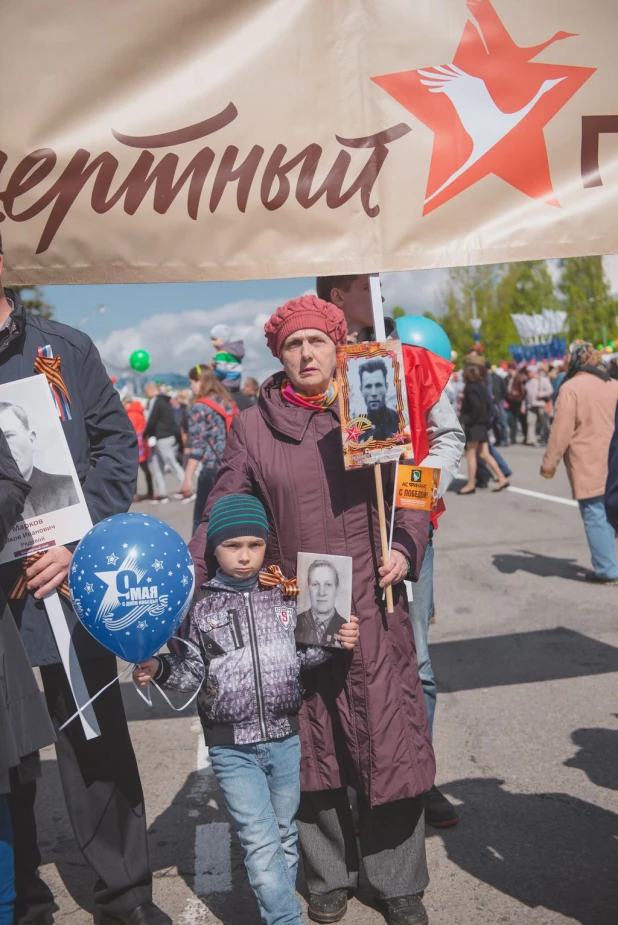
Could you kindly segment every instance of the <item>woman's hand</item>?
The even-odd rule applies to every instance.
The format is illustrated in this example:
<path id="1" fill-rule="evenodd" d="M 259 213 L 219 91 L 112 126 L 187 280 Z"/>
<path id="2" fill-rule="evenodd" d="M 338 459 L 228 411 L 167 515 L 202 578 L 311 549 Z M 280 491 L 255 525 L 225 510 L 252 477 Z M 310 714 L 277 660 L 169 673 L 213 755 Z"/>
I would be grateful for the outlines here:
<path id="1" fill-rule="evenodd" d="M 191 497 L 194 493 L 192 482 L 185 480 L 179 490 L 180 494 L 187 498 Z"/>
<path id="2" fill-rule="evenodd" d="M 339 632 L 339 640 L 343 648 L 350 650 L 354 648 L 358 641 L 359 637 L 359 622 L 357 617 L 353 615 L 350 618 L 350 622 L 343 624 Z"/>
<path id="3" fill-rule="evenodd" d="M 552 479 L 555 474 L 556 469 L 547 469 L 541 466 L 540 473 L 543 478 L 548 479 Z"/>
<path id="4" fill-rule="evenodd" d="M 391 550 L 390 556 L 386 564 L 379 567 L 379 573 L 381 577 L 379 584 L 382 589 L 389 585 L 394 585 L 404 580 L 408 573 L 409 569 L 408 563 L 404 555 L 399 550 Z"/>
<path id="5" fill-rule="evenodd" d="M 158 672 L 160 665 L 159 659 L 152 657 L 138 664 L 133 672 L 133 679 L 136 685 L 141 688 L 145 688 Z"/>

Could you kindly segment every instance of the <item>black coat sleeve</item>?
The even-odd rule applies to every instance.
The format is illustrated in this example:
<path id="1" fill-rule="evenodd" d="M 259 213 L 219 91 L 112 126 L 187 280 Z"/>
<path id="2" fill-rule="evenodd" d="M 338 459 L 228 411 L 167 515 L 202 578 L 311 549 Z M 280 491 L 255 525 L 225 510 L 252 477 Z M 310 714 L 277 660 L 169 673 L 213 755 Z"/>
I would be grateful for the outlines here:
<path id="1" fill-rule="evenodd" d="M 20 519 L 27 496 L 30 491 L 30 485 L 22 477 L 19 469 L 11 454 L 5 435 L 0 430 L 0 548 L 3 548 L 9 532 Z"/>
<path id="2" fill-rule="evenodd" d="M 605 501 L 605 507 L 607 519 L 615 530 L 618 530 L 618 408 L 617 406 L 615 422 L 615 429 L 610 444 L 608 460 L 608 475 L 606 484 Z"/>
<path id="3" fill-rule="evenodd" d="M 91 341 L 82 362 L 79 381 L 82 389 L 85 424 L 89 440 L 91 459 L 90 469 L 82 487 L 94 523 L 114 514 L 126 512 L 133 500 L 138 470 L 138 449 L 136 433 L 122 405 L 120 398 L 105 369 L 95 346 Z"/>

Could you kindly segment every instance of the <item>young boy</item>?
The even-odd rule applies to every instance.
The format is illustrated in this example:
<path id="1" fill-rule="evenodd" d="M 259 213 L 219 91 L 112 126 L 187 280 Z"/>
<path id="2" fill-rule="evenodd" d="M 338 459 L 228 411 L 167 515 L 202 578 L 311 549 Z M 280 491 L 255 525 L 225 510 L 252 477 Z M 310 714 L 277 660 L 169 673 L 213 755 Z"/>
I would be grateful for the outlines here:
<path id="1" fill-rule="evenodd" d="M 219 567 L 215 578 L 203 585 L 191 610 L 189 639 L 200 652 L 180 657 L 169 654 L 149 659 L 135 669 L 134 680 L 144 688 L 152 678 L 168 689 L 188 692 L 201 685 L 198 708 L 213 768 L 243 846 L 248 875 L 266 925 L 301 925 L 304 921 L 295 890 L 298 861 L 296 815 L 300 798 L 300 747 L 297 716 L 301 703 L 300 670 L 317 666 L 332 655 L 328 649 L 295 645 L 296 605 L 283 592 L 296 592 L 282 579 L 260 576 L 268 537 L 268 519 L 260 501 L 248 495 L 233 494 L 219 499 L 213 506 L 207 528 L 207 552 L 215 554 Z M 357 617 L 340 629 L 340 641 L 345 649 L 353 649 L 359 634 Z"/>
<path id="2" fill-rule="evenodd" d="M 243 340 L 230 341 L 231 330 L 227 324 L 217 324 L 211 330 L 211 341 L 216 352 L 213 364 L 216 376 L 231 393 L 239 392 L 241 383 L 242 371 L 242 361 L 245 351 Z"/>

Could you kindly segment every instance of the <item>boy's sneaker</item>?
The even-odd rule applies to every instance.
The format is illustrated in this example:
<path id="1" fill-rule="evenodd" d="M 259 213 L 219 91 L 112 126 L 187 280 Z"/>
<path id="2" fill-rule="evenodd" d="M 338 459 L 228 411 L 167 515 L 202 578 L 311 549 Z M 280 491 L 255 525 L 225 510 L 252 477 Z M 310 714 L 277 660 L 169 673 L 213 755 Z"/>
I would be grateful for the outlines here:
<path id="1" fill-rule="evenodd" d="M 152 500 L 149 502 L 153 505 L 164 504 L 169 503 L 169 498 L 166 496 L 154 496 Z"/>
<path id="2" fill-rule="evenodd" d="M 618 586 L 618 579 L 611 578 L 600 576 L 593 572 L 585 574 L 585 580 L 590 583 L 595 584 L 609 586 Z"/>
<path id="3" fill-rule="evenodd" d="M 428 925 L 429 921 L 426 910 L 418 895 L 413 894 L 379 902 L 384 910 L 385 918 L 388 925 Z"/>
<path id="4" fill-rule="evenodd" d="M 425 794 L 425 819 L 428 824 L 440 828 L 445 828 L 453 826 L 460 822 L 456 809 L 438 789 L 434 784 L 429 792 Z"/>
<path id="5" fill-rule="evenodd" d="M 310 894 L 310 899 L 308 907 L 308 914 L 310 919 L 315 922 L 322 923 L 334 923 L 339 921 L 343 918 L 347 911 L 347 902 L 348 894 L 346 889 L 337 889 L 325 894 Z"/>

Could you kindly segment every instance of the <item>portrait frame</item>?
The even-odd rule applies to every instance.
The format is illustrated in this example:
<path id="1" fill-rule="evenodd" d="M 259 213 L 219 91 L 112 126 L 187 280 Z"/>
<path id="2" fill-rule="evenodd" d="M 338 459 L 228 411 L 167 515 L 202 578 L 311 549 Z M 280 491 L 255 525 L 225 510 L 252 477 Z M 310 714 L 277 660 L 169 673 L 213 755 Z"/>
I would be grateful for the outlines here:
<path id="1" fill-rule="evenodd" d="M 353 567 L 353 557 L 333 555 L 326 553 L 299 552 L 297 556 L 297 581 L 299 592 L 297 603 L 297 621 L 295 637 L 298 643 L 309 645 L 322 645 L 331 648 L 341 648 L 341 644 L 336 636 L 341 626 L 349 621 L 352 609 Z M 332 607 L 334 612 L 322 623 L 314 616 L 312 591 L 309 586 L 312 569 L 330 569 L 336 577 L 336 586 L 332 590 L 332 599 L 324 598 L 324 603 L 327 608 Z M 320 604 L 316 598 L 316 610 Z"/>
<path id="2" fill-rule="evenodd" d="M 350 470 L 395 461 L 402 458 L 413 460 L 413 450 L 409 414 L 403 369 L 403 356 L 401 343 L 396 340 L 382 342 L 367 342 L 337 347 L 337 379 L 344 462 L 346 470 Z M 386 386 L 386 401 L 390 395 L 391 406 L 385 406 L 385 411 L 390 414 L 394 429 L 391 436 L 376 439 L 368 432 L 374 428 L 367 410 L 361 411 L 359 395 L 361 379 L 358 370 L 364 361 L 382 360 L 387 367 Z"/>
<path id="3" fill-rule="evenodd" d="M 0 385 L 0 422 L 10 414 L 8 421 L 18 433 L 14 437 L 10 429 L 5 432 L 11 453 L 18 467 L 31 486 L 22 517 L 8 534 L 6 543 L 0 554 L 0 564 L 18 560 L 23 557 L 79 541 L 92 526 L 92 521 L 55 403 L 46 376 L 40 374 Z M 15 439 L 20 440 L 27 457 L 31 452 L 32 458 L 26 458 L 16 448 Z M 23 471 L 26 465 L 32 468 L 29 476 Z"/>

